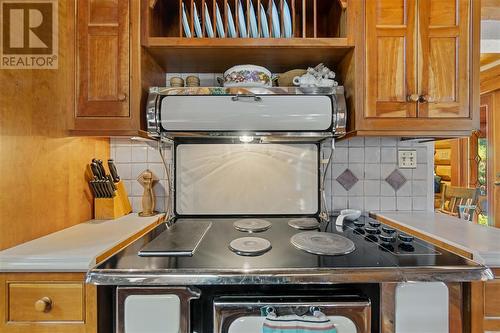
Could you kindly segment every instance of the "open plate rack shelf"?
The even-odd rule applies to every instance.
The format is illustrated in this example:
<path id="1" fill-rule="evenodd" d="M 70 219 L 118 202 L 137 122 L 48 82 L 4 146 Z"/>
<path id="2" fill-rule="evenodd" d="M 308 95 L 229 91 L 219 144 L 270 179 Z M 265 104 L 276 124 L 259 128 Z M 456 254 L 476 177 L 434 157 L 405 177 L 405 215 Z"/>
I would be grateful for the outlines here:
<path id="1" fill-rule="evenodd" d="M 292 24 L 292 36 L 288 38 L 272 38 L 272 0 L 142 0 L 142 44 L 159 64 L 168 72 L 221 72 L 233 65 L 247 63 L 263 65 L 276 72 L 316 65 L 321 62 L 331 66 L 338 63 L 353 49 L 354 41 L 349 37 L 348 8 L 347 0 L 286 0 L 290 13 Z M 228 3 L 231 11 L 237 36 L 241 36 L 238 11 L 240 4 L 244 13 L 246 31 L 251 32 L 250 17 L 251 3 L 255 13 L 259 38 L 228 38 Z M 279 26 L 283 33 L 285 25 L 283 11 L 285 0 L 273 0 L 279 12 Z M 263 38 L 262 28 L 261 5 L 265 9 L 266 21 L 270 31 L 270 38 Z M 192 37 L 186 37 L 182 22 L 182 7 L 183 3 Z M 225 38 L 220 38 L 217 32 L 217 23 L 216 11 L 219 7 Z M 196 37 L 195 31 L 194 12 L 195 5 L 202 31 L 202 37 Z M 210 37 L 206 27 L 207 13 L 212 24 L 212 37 Z"/>

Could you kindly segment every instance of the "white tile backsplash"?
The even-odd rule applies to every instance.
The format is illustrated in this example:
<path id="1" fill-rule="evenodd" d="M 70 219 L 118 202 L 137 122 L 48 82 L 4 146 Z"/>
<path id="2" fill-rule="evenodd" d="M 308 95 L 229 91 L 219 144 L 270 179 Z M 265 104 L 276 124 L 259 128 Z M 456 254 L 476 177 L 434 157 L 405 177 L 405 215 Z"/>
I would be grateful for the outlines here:
<path id="1" fill-rule="evenodd" d="M 337 148 L 342 150 L 340 154 L 336 153 L 332 165 L 332 209 L 354 208 L 366 210 L 433 210 L 432 180 L 433 160 L 433 143 L 418 143 L 412 140 L 402 141 L 394 137 L 367 137 L 363 138 L 355 137 L 335 143 Z M 399 169 L 397 165 L 397 150 L 401 147 L 411 147 L 417 150 L 417 157 L 418 163 L 416 169 Z M 359 180 L 348 192 L 335 180 L 346 168 L 350 169 Z M 397 192 L 384 180 L 397 168 L 407 181 Z"/>
<path id="2" fill-rule="evenodd" d="M 380 147 L 376 146 L 370 146 L 364 148 L 364 153 L 365 163 L 375 164 L 379 164 L 381 160 L 381 151 Z"/>
<path id="3" fill-rule="evenodd" d="M 360 147 L 349 147 L 348 152 L 348 159 L 349 163 L 364 163 L 364 148 Z"/>
<path id="4" fill-rule="evenodd" d="M 110 155 L 115 158 L 117 170 L 127 190 L 132 207 L 134 212 L 140 212 L 142 209 L 142 197 L 144 189 L 137 181 L 137 178 L 144 170 L 149 169 L 159 178 L 159 182 L 155 185 L 154 190 L 156 197 L 156 211 L 165 211 L 165 201 L 168 194 L 165 168 L 162 161 L 158 148 L 157 142 L 150 142 L 119 138 L 111 138 L 110 146 L 111 148 Z M 164 150 L 167 160 L 170 161 L 170 154 L 169 150 Z"/>
<path id="5" fill-rule="evenodd" d="M 396 209 L 402 211 L 408 211 L 412 210 L 412 208 L 411 197 L 399 197 L 399 195 L 396 199 Z"/>

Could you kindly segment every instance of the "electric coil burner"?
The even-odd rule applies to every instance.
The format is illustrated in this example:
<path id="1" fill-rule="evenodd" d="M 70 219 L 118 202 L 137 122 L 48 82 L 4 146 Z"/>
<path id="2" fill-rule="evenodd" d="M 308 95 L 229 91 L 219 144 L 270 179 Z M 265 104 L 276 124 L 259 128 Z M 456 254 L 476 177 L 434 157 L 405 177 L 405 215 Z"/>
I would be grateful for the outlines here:
<path id="1" fill-rule="evenodd" d="M 318 219 L 310 218 L 297 218 L 289 220 L 288 225 L 296 229 L 301 230 L 310 230 L 319 229 L 320 225 L 320 223 L 316 220 Z"/>
<path id="2" fill-rule="evenodd" d="M 269 229 L 272 225 L 269 221 L 261 219 L 241 219 L 234 222 L 233 225 L 237 230 L 245 232 L 261 232 Z"/>
<path id="3" fill-rule="evenodd" d="M 290 242 L 297 248 L 310 253 L 320 255 L 344 255 L 352 252 L 356 249 L 354 243 L 349 239 L 338 234 L 318 232 L 314 231 L 307 231 L 293 235 Z"/>
<path id="4" fill-rule="evenodd" d="M 229 249 L 235 253 L 242 256 L 257 256 L 261 255 L 265 253 L 271 249 L 271 244 L 268 240 L 258 237 L 244 237 L 233 240 L 229 245 Z"/>

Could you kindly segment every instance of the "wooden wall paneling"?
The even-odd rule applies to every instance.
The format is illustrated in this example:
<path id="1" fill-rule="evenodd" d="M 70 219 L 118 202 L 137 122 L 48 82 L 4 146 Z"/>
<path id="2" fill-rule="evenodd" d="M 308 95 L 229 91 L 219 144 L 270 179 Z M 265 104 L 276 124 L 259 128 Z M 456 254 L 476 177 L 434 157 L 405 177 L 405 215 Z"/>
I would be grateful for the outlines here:
<path id="1" fill-rule="evenodd" d="M 415 0 L 379 0 L 369 2 L 366 6 L 366 94 L 365 117 L 416 117 L 416 99 L 412 102 L 408 101 L 409 96 L 417 94 L 415 70 L 416 62 L 415 56 L 416 44 L 416 25 L 415 16 L 416 4 Z"/>
<path id="2" fill-rule="evenodd" d="M 66 115 L 70 116 L 75 104 L 75 64 L 74 60 L 75 34 L 75 5 L 73 1 L 60 1 L 58 5 L 59 13 L 59 68 L 54 70 L 0 70 L 0 77 L 0 144 L 0 172 L 5 176 L 0 184 L 0 250 L 34 239 L 71 226 L 92 218 L 93 206 L 92 196 L 84 175 L 87 163 L 94 157 L 105 159 L 109 157 L 109 140 L 92 138 L 67 138 L 68 126 Z"/>
<path id="3" fill-rule="evenodd" d="M 128 0 L 119 0 L 111 5 L 109 1 L 99 0 L 82 0 L 77 2 L 78 70 L 77 80 L 78 86 L 77 117 L 130 117 L 129 100 L 129 5 Z"/>
<path id="4" fill-rule="evenodd" d="M 458 117 L 469 118 L 470 114 L 469 105 L 469 52 L 470 45 L 469 30 L 470 14 L 469 0 L 421 0 L 418 7 L 419 23 L 419 36 L 418 61 L 419 65 L 418 78 L 418 89 L 423 99 L 424 103 L 419 103 L 418 116 L 435 118 L 450 117 Z"/>
<path id="5" fill-rule="evenodd" d="M 492 92 L 500 89 L 500 64 L 496 66 L 480 72 L 480 88 L 481 94 Z"/>

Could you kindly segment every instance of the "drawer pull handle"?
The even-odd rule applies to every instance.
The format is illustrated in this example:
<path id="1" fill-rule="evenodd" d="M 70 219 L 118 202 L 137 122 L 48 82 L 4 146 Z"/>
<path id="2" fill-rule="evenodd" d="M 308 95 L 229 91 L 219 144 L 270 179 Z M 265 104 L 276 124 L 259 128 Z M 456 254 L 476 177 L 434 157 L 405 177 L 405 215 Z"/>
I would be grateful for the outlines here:
<path id="1" fill-rule="evenodd" d="M 34 307 L 35 305 L 35 310 L 39 312 L 48 312 L 51 310 L 52 306 L 52 300 L 48 297 L 43 297 L 35 302 Z"/>

